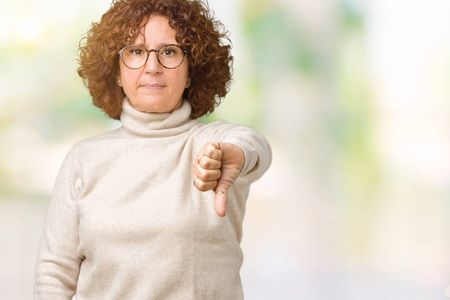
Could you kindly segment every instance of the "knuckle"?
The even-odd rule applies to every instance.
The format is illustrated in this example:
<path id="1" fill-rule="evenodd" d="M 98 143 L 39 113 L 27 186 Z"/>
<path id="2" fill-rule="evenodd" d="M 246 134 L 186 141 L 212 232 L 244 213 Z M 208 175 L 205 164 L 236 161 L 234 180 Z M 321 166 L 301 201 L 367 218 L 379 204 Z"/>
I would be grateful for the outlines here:
<path id="1" fill-rule="evenodd" d="M 205 169 L 210 169 L 212 168 L 212 164 L 210 159 L 205 159 L 202 163 L 202 167 L 207 168 Z"/>
<path id="2" fill-rule="evenodd" d="M 209 149 L 213 148 L 213 144 L 210 142 L 209 142 L 205 144 L 204 147 L 205 150 L 209 150 Z"/>
<path id="3" fill-rule="evenodd" d="M 206 156 L 205 156 L 201 159 L 200 163 L 200 166 L 203 168 L 207 168 L 209 160 L 210 159 Z"/>
<path id="4" fill-rule="evenodd" d="M 201 190 L 199 191 L 204 191 L 205 185 L 205 183 L 203 181 L 199 180 L 196 182 L 196 185 L 197 189 Z"/>
<path id="5" fill-rule="evenodd" d="M 208 185 L 208 184 L 202 181 L 199 185 L 198 189 L 202 191 L 207 191 L 209 190 Z"/>
<path id="6" fill-rule="evenodd" d="M 203 169 L 200 169 L 199 175 L 198 177 L 203 180 L 206 180 L 208 176 L 208 171 Z"/>
<path id="7" fill-rule="evenodd" d="M 206 151 L 208 152 L 206 153 L 208 157 L 212 157 L 214 154 L 214 148 L 210 148 Z"/>

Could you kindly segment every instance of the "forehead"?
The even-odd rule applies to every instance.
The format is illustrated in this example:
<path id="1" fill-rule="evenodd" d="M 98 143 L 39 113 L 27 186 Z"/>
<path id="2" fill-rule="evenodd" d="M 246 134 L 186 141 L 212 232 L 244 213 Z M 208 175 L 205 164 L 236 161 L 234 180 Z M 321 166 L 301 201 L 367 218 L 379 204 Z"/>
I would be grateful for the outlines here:
<path id="1" fill-rule="evenodd" d="M 159 15 L 151 15 L 141 28 L 139 36 L 136 38 L 135 43 L 137 44 L 154 45 L 158 44 L 176 43 L 176 31 L 174 28 L 170 27 L 168 19 L 166 17 Z"/>

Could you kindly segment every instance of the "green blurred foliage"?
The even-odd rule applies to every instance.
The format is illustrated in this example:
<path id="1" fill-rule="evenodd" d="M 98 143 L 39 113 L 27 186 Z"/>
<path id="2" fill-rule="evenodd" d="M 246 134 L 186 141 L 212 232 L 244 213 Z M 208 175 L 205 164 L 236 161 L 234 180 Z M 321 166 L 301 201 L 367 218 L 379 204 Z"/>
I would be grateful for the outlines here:
<path id="1" fill-rule="evenodd" d="M 259 1 L 246 1 L 243 13 L 244 24 L 243 25 L 243 32 L 249 44 L 252 61 L 255 69 L 254 73 L 256 81 L 269 72 L 273 72 L 280 71 L 284 72 L 293 70 L 301 72 L 305 74 L 313 74 L 317 68 L 313 53 L 309 45 L 304 42 L 305 38 L 299 27 L 290 21 L 286 10 L 277 6 L 273 7 L 269 6 L 265 9 L 255 10 L 253 8 L 259 5 Z"/>
<path id="2" fill-rule="evenodd" d="M 339 151 L 339 179 L 343 194 L 342 200 L 346 211 L 346 223 L 342 234 L 347 238 L 343 244 L 344 250 L 349 253 L 356 252 L 367 252 L 370 248 L 370 226 L 377 198 L 377 191 L 381 183 L 380 166 L 374 145 L 374 114 L 374 98 L 369 76 L 367 51 L 364 40 L 366 34 L 363 13 L 358 11 L 347 1 L 342 1 L 340 8 L 340 48 L 337 60 L 337 83 L 336 96 L 339 106 L 339 121 L 335 134 Z"/>

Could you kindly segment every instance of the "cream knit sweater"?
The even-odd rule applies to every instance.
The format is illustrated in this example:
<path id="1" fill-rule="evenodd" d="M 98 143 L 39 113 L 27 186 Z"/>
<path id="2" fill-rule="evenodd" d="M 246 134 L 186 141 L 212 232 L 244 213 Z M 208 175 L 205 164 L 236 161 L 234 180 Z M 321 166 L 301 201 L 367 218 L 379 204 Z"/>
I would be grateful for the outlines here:
<path id="1" fill-rule="evenodd" d="M 228 299 L 243 299 L 243 294 L 239 272 L 243 259 L 240 243 L 242 236 L 242 223 L 250 184 L 262 176 L 271 163 L 271 150 L 267 140 L 252 129 L 219 121 L 207 125 L 190 118 L 191 105 L 185 100 L 182 107 L 170 114 L 149 114 L 136 111 L 125 98 L 121 118 L 122 128 L 80 142 L 73 147 L 65 159 L 58 176 L 48 209 L 39 251 L 36 269 L 35 299 L 70 299 L 76 293 L 77 300 L 90 299 Z M 245 154 L 245 164 L 237 180 L 228 192 L 227 215 L 223 218 L 216 215 L 213 205 L 214 192 L 199 192 L 192 184 L 192 163 L 202 146 L 211 141 L 234 143 L 242 148 Z"/>

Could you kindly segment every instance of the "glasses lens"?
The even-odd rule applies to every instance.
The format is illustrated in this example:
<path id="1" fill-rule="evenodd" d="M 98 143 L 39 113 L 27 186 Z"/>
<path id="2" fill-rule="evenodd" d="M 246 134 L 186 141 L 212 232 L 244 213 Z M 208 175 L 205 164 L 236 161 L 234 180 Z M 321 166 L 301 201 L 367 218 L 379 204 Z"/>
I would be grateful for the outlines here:
<path id="1" fill-rule="evenodd" d="M 136 69 L 140 68 L 146 63 L 147 57 L 147 50 L 144 48 L 140 46 L 129 46 L 124 49 L 122 53 L 123 61 L 126 66 L 130 68 Z"/>
<path id="2" fill-rule="evenodd" d="M 162 47 L 159 51 L 158 56 L 159 61 L 162 65 L 167 68 L 175 68 L 181 65 L 182 61 L 183 63 L 184 54 L 183 50 L 178 46 L 174 45 L 170 45 Z"/>

